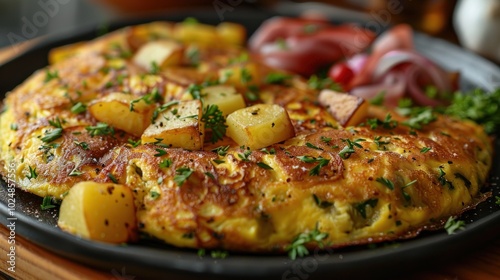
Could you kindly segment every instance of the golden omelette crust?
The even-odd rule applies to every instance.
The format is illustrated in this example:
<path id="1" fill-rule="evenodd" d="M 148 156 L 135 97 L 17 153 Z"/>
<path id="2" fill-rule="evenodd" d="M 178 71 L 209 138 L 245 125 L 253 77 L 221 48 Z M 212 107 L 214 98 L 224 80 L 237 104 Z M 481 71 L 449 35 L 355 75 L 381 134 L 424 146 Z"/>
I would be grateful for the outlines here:
<path id="1" fill-rule="evenodd" d="M 126 141 L 138 139 L 119 130 L 112 136 L 90 136 L 85 127 L 98 123 L 89 113 L 75 114 L 69 110 L 77 102 L 85 103 L 113 92 L 127 92 L 140 98 L 156 87 L 164 98 L 161 103 L 181 98 L 189 84 L 216 77 L 216 70 L 228 64 L 244 50 L 236 48 L 200 47 L 201 64 L 197 68 L 190 66 L 175 68 L 156 75 L 149 74 L 118 54 L 116 44 L 126 49 L 130 29 L 124 29 L 83 45 L 74 56 L 46 68 L 58 72 L 58 78 L 46 81 L 46 70 L 39 70 L 7 96 L 0 123 L 1 173 L 6 176 L 6 166 L 12 163 L 16 166 L 15 181 L 18 187 L 43 197 L 48 195 L 61 198 L 76 182 L 90 180 L 109 183 L 114 177 L 119 183 L 129 185 L 136 195 L 137 215 L 141 231 L 176 246 L 199 248 L 221 248 L 240 251 L 281 251 L 299 234 L 316 228 L 329 234 L 324 243 L 335 247 L 411 237 L 424 228 L 474 206 L 484 197 L 479 192 L 486 179 L 491 165 L 492 147 L 490 140 L 479 125 L 442 116 L 413 135 L 408 127 L 401 125 L 394 129 L 371 129 L 367 126 L 341 128 L 325 110 L 314 102 L 318 93 L 308 89 L 304 81 L 296 76 L 288 85 L 268 85 L 259 82 L 261 99 L 267 103 L 276 103 L 286 107 L 295 127 L 296 137 L 261 151 L 246 152 L 229 139 L 205 147 L 204 151 L 192 151 L 148 145 L 132 146 Z M 39 138 L 54 129 L 48 122 L 57 116 L 63 121 L 63 135 L 49 146 Z M 330 161 L 315 176 L 309 173 L 318 163 L 304 163 L 300 156 L 321 157 Z M 177 168 L 188 167 L 194 171 L 180 188 L 173 180 Z M 345 159 L 338 153 L 347 145 L 346 138 L 362 146 Z M 372 106 L 369 117 L 383 119 L 388 112 Z M 226 155 L 221 156 L 210 150 L 222 145 L 231 145 Z M 393 190 L 376 180 L 382 177 L 394 183 Z M 38 176 L 29 180 L 29 167 L 35 168 Z M 166 158 L 172 161 L 171 167 L 159 167 Z M 400 121 L 405 119 L 392 112 L 393 118 Z M 166 155 L 158 156 L 158 149 L 166 150 Z M 271 70 L 259 65 L 262 74 Z M 79 171 L 79 175 L 70 177 L 71 171 Z M 428 152 L 421 153 L 423 147 L 431 148 Z M 273 169 L 263 168 L 261 163 L 266 164 Z M 17 124 L 17 130 L 10 125 Z"/>

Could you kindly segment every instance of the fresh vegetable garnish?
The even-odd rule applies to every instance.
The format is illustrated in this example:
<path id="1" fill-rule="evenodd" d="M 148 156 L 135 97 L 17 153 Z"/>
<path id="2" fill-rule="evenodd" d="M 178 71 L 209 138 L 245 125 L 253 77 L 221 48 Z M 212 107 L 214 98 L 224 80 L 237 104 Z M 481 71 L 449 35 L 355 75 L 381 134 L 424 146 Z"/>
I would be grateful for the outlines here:
<path id="1" fill-rule="evenodd" d="M 465 228 L 465 222 L 461 220 L 455 220 L 457 219 L 453 217 L 449 217 L 444 226 L 445 229 L 449 235 L 453 234 L 458 230 L 464 230 Z"/>
<path id="2" fill-rule="evenodd" d="M 202 117 L 201 121 L 205 123 L 205 127 L 211 130 L 212 132 L 211 138 L 211 142 L 214 143 L 220 140 L 222 140 L 226 132 L 227 127 L 225 123 L 225 118 L 222 112 L 217 105 L 212 104 L 205 107 Z"/>
<path id="3" fill-rule="evenodd" d="M 309 232 L 301 233 L 294 238 L 291 244 L 286 247 L 285 249 L 288 253 L 290 259 L 294 260 L 298 257 L 304 257 L 310 253 L 305 245 L 308 243 L 313 242 L 317 243 L 318 247 L 323 248 L 323 240 L 328 238 L 329 234 L 327 233 L 320 232 L 318 228 L 318 224 L 317 223 L 315 229 Z"/>
<path id="4" fill-rule="evenodd" d="M 174 177 L 174 181 L 180 188 L 184 183 L 191 175 L 194 171 L 191 169 L 187 167 L 181 167 L 177 169 L 176 170 L 176 174 Z"/>
<path id="5" fill-rule="evenodd" d="M 444 112 L 449 115 L 457 116 L 462 119 L 468 119 L 474 121 L 479 124 L 482 124 L 485 130 L 489 134 L 493 134 L 500 131 L 500 88 L 495 89 L 492 93 L 488 93 L 481 89 L 476 89 L 465 93 L 457 92 L 453 97 L 451 105 L 446 108 Z"/>

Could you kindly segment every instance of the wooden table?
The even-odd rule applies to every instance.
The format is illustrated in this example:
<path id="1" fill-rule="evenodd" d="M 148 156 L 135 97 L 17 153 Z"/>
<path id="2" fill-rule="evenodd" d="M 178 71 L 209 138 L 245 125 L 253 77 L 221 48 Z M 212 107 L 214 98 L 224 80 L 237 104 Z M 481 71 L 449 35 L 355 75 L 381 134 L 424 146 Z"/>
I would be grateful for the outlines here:
<path id="1" fill-rule="evenodd" d="M 16 279 L 49 279 L 54 280 L 61 279 L 118 279 L 116 275 L 120 275 L 122 272 L 102 271 L 98 270 L 76 263 L 54 254 L 34 244 L 20 236 L 16 236 L 16 273 L 8 272 L 8 265 L 5 260 L 0 262 L 0 271 Z M 500 279 L 500 236 L 485 246 L 470 254 L 459 257 L 452 262 L 439 267 L 432 267 L 431 263 L 428 270 L 413 273 L 409 272 L 401 279 L 413 279 L 418 280 L 423 279 L 440 280 L 469 279 L 473 280 L 478 279 Z M 11 47 L 0 49 L 0 64 L 8 59 L 19 51 L 29 47 L 37 41 L 29 41 L 19 46 L 15 49 Z M 10 231 L 4 226 L 0 224 L 0 259 L 4 260 L 8 254 L 10 246 L 6 241 Z"/>

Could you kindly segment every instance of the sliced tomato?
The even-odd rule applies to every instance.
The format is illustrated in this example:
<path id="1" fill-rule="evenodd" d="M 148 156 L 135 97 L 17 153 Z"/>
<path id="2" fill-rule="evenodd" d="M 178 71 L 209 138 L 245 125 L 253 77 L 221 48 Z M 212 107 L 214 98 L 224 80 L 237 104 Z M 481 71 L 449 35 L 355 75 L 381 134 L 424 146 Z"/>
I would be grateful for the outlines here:
<path id="1" fill-rule="evenodd" d="M 353 70 L 344 62 L 345 63 L 339 63 L 334 65 L 329 69 L 329 73 L 328 74 L 330 78 L 331 79 L 335 82 L 339 84 L 344 88 L 348 85 L 355 75 Z"/>

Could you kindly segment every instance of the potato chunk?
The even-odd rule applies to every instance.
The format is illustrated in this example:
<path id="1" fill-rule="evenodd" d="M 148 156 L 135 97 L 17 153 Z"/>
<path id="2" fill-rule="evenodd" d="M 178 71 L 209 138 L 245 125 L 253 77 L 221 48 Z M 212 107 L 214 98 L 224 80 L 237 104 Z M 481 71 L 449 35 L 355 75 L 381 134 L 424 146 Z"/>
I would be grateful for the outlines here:
<path id="1" fill-rule="evenodd" d="M 174 24 L 167 22 L 162 22 L 158 21 L 129 27 L 126 32 L 126 41 L 132 50 L 135 51 L 141 47 L 144 44 L 150 41 L 161 39 L 169 38 L 173 36 L 173 30 Z"/>
<path id="2" fill-rule="evenodd" d="M 111 243 L 120 243 L 137 240 L 138 236 L 136 217 L 133 193 L 129 187 L 119 184 L 88 182 L 81 182 L 72 187 L 62 202 L 59 213 L 58 226 L 63 230 L 84 238 Z"/>
<path id="3" fill-rule="evenodd" d="M 356 125 L 362 122 L 366 116 L 368 111 L 368 104 L 363 98 L 347 94 L 348 93 L 342 93 L 331 90 L 324 89 L 320 93 L 318 99 L 319 103 L 323 106 L 327 108 L 328 112 L 337 120 L 340 125 L 345 126 L 351 126 Z"/>
<path id="4" fill-rule="evenodd" d="M 55 48 L 50 50 L 48 56 L 49 64 L 55 64 L 64 60 L 77 54 L 83 45 L 85 45 L 85 42 L 77 42 L 79 43 L 75 43 Z"/>
<path id="5" fill-rule="evenodd" d="M 139 100 L 139 97 L 117 92 L 118 93 L 112 93 L 89 104 L 88 109 L 91 115 L 97 120 L 108 124 L 113 127 L 120 129 L 135 136 L 141 136 L 145 129 L 149 126 L 154 109 L 154 105 L 148 104 L 142 100 Z M 133 109 L 131 112 L 131 103 L 133 103 Z"/>
<path id="6" fill-rule="evenodd" d="M 235 111 L 227 117 L 227 135 L 240 145 L 248 146 L 252 149 L 259 149 L 289 139 L 295 135 L 294 128 L 285 109 L 278 105 L 260 104 Z"/>
<path id="7" fill-rule="evenodd" d="M 200 100 L 191 100 L 189 101 L 182 101 L 164 104 L 161 108 L 162 111 L 155 120 L 144 132 L 141 138 L 142 143 L 160 142 L 172 147 L 177 147 L 192 150 L 199 150 L 203 147 L 204 135 L 204 127 L 201 121 L 202 111 L 202 105 Z"/>
<path id="8" fill-rule="evenodd" d="M 242 45 L 245 43 L 246 37 L 246 31 L 244 27 L 242 25 L 234 23 L 227 22 L 223 22 L 218 25 L 217 24 L 216 30 L 219 37 L 224 43 L 238 45 Z"/>
<path id="9" fill-rule="evenodd" d="M 214 86 L 207 87 L 202 90 L 202 98 L 205 105 L 217 105 L 222 112 L 225 117 L 231 113 L 239 109 L 245 108 L 246 105 L 243 97 L 241 94 L 237 93 L 235 88 L 231 86 L 223 85 L 218 85 Z"/>
<path id="10" fill-rule="evenodd" d="M 214 26 L 200 23 L 196 22 L 182 22 L 176 24 L 174 30 L 174 37 L 178 40 L 184 43 L 196 43 L 202 45 L 214 45 L 220 43 L 216 30 Z"/>
<path id="11" fill-rule="evenodd" d="M 248 85 L 260 85 L 260 76 L 259 69 L 256 64 L 252 63 L 247 63 L 244 65 L 232 65 L 228 67 L 220 69 L 218 72 L 219 78 L 219 83 L 226 83 L 240 89 L 246 89 Z"/>
<path id="12" fill-rule="evenodd" d="M 167 67 L 172 66 L 178 65 L 182 58 L 183 54 L 183 48 L 181 44 L 175 41 L 166 39 L 165 40 L 161 40 L 149 42 L 145 44 L 138 50 L 133 59 L 134 63 L 149 71 L 153 71 L 155 67 L 159 67 L 159 69 L 163 69 Z"/>

